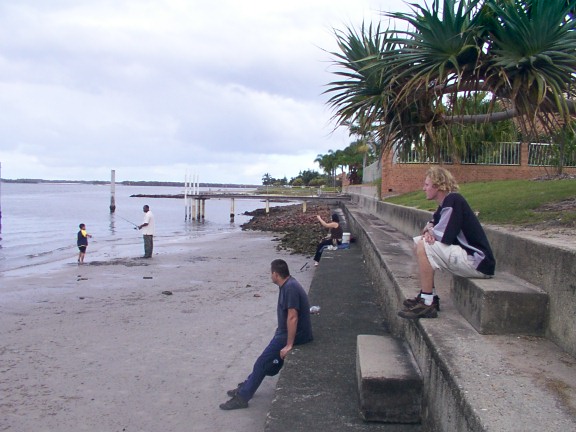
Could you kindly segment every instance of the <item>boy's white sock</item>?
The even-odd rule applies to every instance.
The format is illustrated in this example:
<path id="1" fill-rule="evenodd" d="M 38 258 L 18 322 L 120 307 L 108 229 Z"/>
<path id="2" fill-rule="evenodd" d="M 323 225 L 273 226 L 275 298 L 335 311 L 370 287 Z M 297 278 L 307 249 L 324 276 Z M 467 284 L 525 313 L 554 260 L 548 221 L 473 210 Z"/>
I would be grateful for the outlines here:
<path id="1" fill-rule="evenodd" d="M 434 296 L 433 294 L 427 294 L 421 293 L 421 297 L 424 301 L 427 306 L 432 305 Z"/>

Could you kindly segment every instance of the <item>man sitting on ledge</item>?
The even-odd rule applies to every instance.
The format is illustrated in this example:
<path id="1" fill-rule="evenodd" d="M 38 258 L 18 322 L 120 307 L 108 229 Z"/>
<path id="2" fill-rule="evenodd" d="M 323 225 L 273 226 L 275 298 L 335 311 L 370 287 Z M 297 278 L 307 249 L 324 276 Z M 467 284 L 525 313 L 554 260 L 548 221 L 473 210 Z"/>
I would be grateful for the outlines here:
<path id="1" fill-rule="evenodd" d="M 495 273 L 495 260 L 486 235 L 478 219 L 463 196 L 457 193 L 459 187 L 451 173 L 444 168 L 435 166 L 427 171 L 423 189 L 428 200 L 435 200 L 439 205 L 431 220 L 424 228 L 421 235 L 414 237 L 416 258 L 418 262 L 421 291 L 415 298 L 404 300 L 405 309 L 397 313 L 400 317 L 408 319 L 429 318 L 436 318 L 439 308 L 439 299 L 434 292 L 434 274 L 437 269 L 446 270 L 456 275 L 471 278 L 491 278 Z"/>

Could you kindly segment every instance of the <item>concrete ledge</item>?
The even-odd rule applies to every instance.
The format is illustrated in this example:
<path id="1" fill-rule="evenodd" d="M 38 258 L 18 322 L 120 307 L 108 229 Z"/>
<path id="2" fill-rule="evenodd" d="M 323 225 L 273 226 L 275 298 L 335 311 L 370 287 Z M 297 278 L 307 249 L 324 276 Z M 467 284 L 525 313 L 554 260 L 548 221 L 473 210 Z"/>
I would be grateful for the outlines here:
<path id="1" fill-rule="evenodd" d="M 513 334 L 544 335 L 547 321 L 548 295 L 541 289 L 513 275 L 500 271 L 493 279 L 470 279 L 454 276 L 452 283 L 452 297 L 455 305 L 459 311 L 480 334 Z"/>
<path id="2" fill-rule="evenodd" d="M 356 367 L 361 417 L 367 421 L 375 421 L 391 423 L 420 423 L 421 419 L 422 393 L 422 379 L 417 365 L 411 353 L 405 344 L 388 336 L 366 335 L 357 335 L 357 350 Z"/>

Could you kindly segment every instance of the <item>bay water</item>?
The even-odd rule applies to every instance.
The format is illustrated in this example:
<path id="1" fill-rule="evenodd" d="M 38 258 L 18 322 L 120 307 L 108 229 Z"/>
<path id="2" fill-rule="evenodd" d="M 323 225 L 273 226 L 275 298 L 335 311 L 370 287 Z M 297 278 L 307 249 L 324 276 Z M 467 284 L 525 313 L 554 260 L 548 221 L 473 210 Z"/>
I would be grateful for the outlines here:
<path id="1" fill-rule="evenodd" d="M 185 220 L 184 200 L 173 198 L 152 198 L 130 197 L 135 194 L 158 195 L 174 195 L 183 193 L 183 187 L 136 186 L 116 185 L 115 196 L 116 209 L 114 213 L 110 212 L 111 185 L 36 183 L 2 183 L 0 193 L 1 214 L 0 247 L 0 275 L 23 275 L 42 272 L 65 265 L 76 264 L 77 254 L 76 238 L 80 223 L 86 224 L 87 232 L 93 236 L 89 241 L 86 262 L 111 259 L 137 257 L 143 255 L 142 234 L 133 227 L 142 223 L 144 214 L 142 208 L 144 204 L 148 204 L 155 217 L 155 253 L 161 245 L 206 236 L 215 236 L 241 230 L 241 225 L 251 218 L 243 212 L 265 207 L 264 201 L 257 199 L 235 199 L 235 220 L 230 222 L 231 199 L 212 199 L 206 200 L 204 221 Z M 231 189 L 235 193 L 247 192 L 247 190 Z M 209 188 L 200 188 L 200 192 L 207 192 Z M 223 191 L 212 188 L 212 192 Z"/>

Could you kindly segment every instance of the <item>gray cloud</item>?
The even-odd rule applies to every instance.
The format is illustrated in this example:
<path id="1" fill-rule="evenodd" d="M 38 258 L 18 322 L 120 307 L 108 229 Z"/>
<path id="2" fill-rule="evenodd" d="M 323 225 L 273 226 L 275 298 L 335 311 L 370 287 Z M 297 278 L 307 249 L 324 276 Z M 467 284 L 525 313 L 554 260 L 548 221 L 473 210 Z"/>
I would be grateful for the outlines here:
<path id="1" fill-rule="evenodd" d="M 345 130 L 331 133 L 333 127 L 322 91 L 330 79 L 330 56 L 322 50 L 335 50 L 332 29 L 361 23 L 363 17 L 376 21 L 381 2 L 337 0 L 274 2 L 262 0 L 203 2 L 196 0 L 69 1 L 7 0 L 0 2 L 0 104 L 5 108 L 0 121 L 0 157 L 3 178 L 41 177 L 51 179 L 108 179 L 111 168 L 117 170 L 117 179 L 182 180 L 186 171 L 199 173 L 201 182 L 259 183 L 265 171 L 276 177 L 293 177 L 302 169 L 319 169 L 312 163 L 317 154 L 344 147 L 350 142 Z M 388 8 L 404 3 L 395 0 L 385 3 Z"/>

